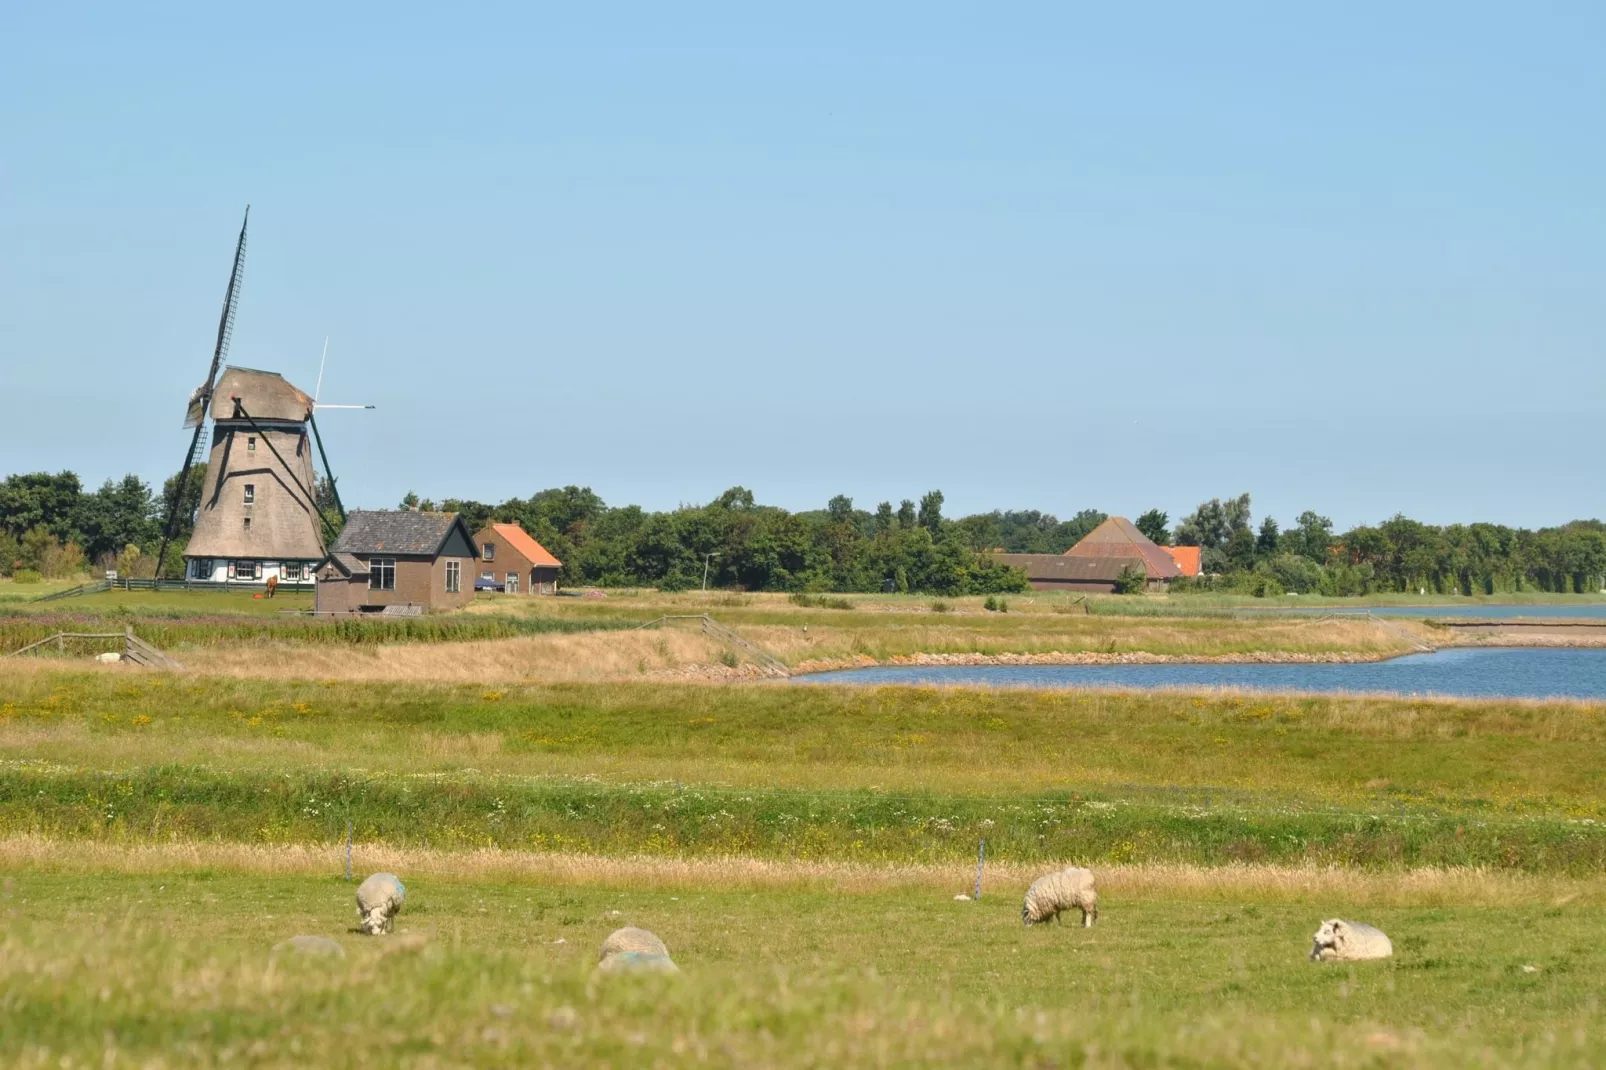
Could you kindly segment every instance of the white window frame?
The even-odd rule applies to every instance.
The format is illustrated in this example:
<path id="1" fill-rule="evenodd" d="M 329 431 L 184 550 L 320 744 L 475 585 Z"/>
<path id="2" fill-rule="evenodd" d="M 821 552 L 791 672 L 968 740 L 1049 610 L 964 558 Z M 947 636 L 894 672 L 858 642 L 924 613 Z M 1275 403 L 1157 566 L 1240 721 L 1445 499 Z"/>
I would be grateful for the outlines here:
<path id="1" fill-rule="evenodd" d="M 495 560 L 495 542 L 487 542 L 482 545 L 482 560 L 488 562 Z"/>
<path id="2" fill-rule="evenodd" d="M 393 558 L 376 558 L 370 559 L 367 563 L 369 571 L 369 590 L 394 591 L 396 583 L 396 570 L 397 560 Z M 383 581 L 388 576 L 388 585 Z"/>
<path id="3" fill-rule="evenodd" d="M 246 581 L 254 581 L 262 577 L 257 561 L 238 560 L 230 567 L 233 578 Z"/>
<path id="4" fill-rule="evenodd" d="M 517 594 L 520 590 L 520 578 L 519 573 L 510 571 L 506 573 L 505 577 L 504 588 L 505 593 Z"/>
<path id="5" fill-rule="evenodd" d="M 457 560 L 448 560 L 445 565 L 445 589 L 447 593 L 461 593 L 461 562 Z"/>
<path id="6" fill-rule="evenodd" d="M 299 562 L 287 562 L 281 565 L 280 572 L 281 580 L 292 582 L 300 582 L 303 576 L 303 565 Z"/>
<path id="7" fill-rule="evenodd" d="M 257 447 L 257 437 L 253 435 L 247 437 L 247 452 L 255 452 Z"/>
<path id="8" fill-rule="evenodd" d="M 254 504 L 255 492 L 255 484 L 248 483 L 243 485 L 243 504 L 248 505 Z"/>

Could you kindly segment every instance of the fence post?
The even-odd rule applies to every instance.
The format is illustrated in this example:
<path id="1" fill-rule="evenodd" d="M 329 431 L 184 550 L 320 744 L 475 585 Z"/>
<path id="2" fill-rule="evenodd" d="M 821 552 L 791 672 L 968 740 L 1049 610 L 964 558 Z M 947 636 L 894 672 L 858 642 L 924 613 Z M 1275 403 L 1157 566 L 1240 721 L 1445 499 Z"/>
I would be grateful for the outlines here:
<path id="1" fill-rule="evenodd" d="M 978 862 L 973 899 L 978 900 L 981 898 L 981 891 L 983 868 L 985 856 L 985 840 L 983 837 L 979 842 Z"/>

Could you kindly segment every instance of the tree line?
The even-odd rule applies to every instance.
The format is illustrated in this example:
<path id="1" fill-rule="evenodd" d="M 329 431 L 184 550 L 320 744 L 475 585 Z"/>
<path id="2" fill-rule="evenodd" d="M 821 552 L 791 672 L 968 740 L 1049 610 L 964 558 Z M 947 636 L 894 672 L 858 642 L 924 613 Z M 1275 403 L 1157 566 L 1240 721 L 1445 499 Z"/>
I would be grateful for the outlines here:
<path id="1" fill-rule="evenodd" d="M 844 494 L 831 498 L 822 509 L 797 512 L 757 503 L 751 490 L 735 486 L 706 504 L 653 513 L 635 505 L 609 506 L 591 488 L 567 486 L 493 504 L 464 499 L 443 499 L 438 508 L 461 513 L 473 531 L 491 520 L 518 523 L 564 562 L 559 581 L 569 586 L 650 586 L 671 589 L 710 587 L 809 592 L 904 591 L 956 595 L 1012 592 L 1026 587 L 1022 571 L 993 564 L 989 552 L 1062 554 L 1106 518 L 1104 511 L 1085 509 L 1066 520 L 1035 510 L 1001 510 L 949 519 L 941 491 L 865 510 Z M 1168 512 L 1153 508 L 1135 519 L 1136 526 L 1157 543 L 1199 546 L 1204 575 L 1175 584 L 1174 590 L 1200 589 L 1270 595 L 1288 591 L 1337 595 L 1401 592 L 1492 594 L 1521 591 L 1592 592 L 1606 587 L 1606 525 L 1594 519 L 1534 530 L 1484 523 L 1431 526 L 1402 516 L 1338 532 L 1329 518 L 1307 510 L 1285 527 L 1269 516 L 1255 524 L 1249 494 L 1206 500 L 1171 526 Z M 74 472 L 17 474 L 0 481 L 0 574 L 63 575 L 111 566 L 132 575 L 155 575 L 162 520 L 178 488 L 175 475 L 157 492 L 134 474 L 87 492 Z M 182 554 L 205 481 L 205 465 L 192 468 L 178 509 L 180 524 L 160 573 L 182 576 Z M 330 488 L 317 487 L 320 508 L 337 525 Z M 437 508 L 409 492 L 400 507 Z"/>

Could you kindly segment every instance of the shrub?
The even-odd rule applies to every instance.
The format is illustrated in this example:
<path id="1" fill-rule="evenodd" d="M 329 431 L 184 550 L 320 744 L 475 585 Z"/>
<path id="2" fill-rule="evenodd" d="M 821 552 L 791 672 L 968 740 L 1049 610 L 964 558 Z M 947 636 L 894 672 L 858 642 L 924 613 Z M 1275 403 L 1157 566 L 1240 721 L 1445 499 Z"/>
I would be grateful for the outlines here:
<path id="1" fill-rule="evenodd" d="M 41 582 L 41 575 L 37 570 L 29 569 L 19 569 L 14 572 L 12 577 L 15 582 L 21 584 L 32 584 Z"/>
<path id="2" fill-rule="evenodd" d="M 738 656 L 732 651 L 727 649 L 719 655 L 719 662 L 724 665 L 731 668 L 736 668 L 740 663 Z"/>
<path id="3" fill-rule="evenodd" d="M 1124 567 L 1114 583 L 1114 594 L 1143 594 L 1147 587 L 1147 575 L 1143 569 L 1128 565 Z"/>
<path id="4" fill-rule="evenodd" d="M 997 602 L 997 608 L 998 612 L 1005 613 L 1009 612 L 1009 604 L 1007 600 L 1000 597 Z"/>
<path id="5" fill-rule="evenodd" d="M 940 600 L 936 600 L 931 605 L 932 611 L 936 613 L 946 613 L 951 610 L 951 606 L 946 601 Z"/>
<path id="6" fill-rule="evenodd" d="M 998 610 L 998 599 L 990 594 L 983 602 L 983 607 L 986 611 L 995 612 Z"/>

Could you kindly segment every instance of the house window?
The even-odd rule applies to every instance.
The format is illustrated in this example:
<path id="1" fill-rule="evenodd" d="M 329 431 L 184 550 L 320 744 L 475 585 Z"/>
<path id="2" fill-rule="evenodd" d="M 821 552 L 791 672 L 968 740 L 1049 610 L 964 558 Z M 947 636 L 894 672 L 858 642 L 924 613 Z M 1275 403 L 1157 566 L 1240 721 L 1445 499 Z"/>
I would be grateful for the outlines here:
<path id="1" fill-rule="evenodd" d="M 254 504 L 254 484 L 245 484 L 243 489 L 244 491 L 244 504 L 249 505 Z"/>
<path id="2" fill-rule="evenodd" d="M 445 569 L 445 590 L 449 593 L 460 593 L 461 581 L 461 562 L 454 560 L 446 562 Z"/>
<path id="3" fill-rule="evenodd" d="M 488 542 L 482 545 L 482 559 L 485 561 L 494 561 L 495 557 L 495 543 Z"/>
<path id="4" fill-rule="evenodd" d="M 246 531 L 250 531 L 252 526 L 252 517 L 245 517 L 243 520 L 243 529 Z"/>
<path id="5" fill-rule="evenodd" d="M 396 561 L 392 558 L 371 558 L 368 563 L 370 572 L 369 579 L 369 586 L 371 590 L 395 590 L 395 581 Z"/>
<path id="6" fill-rule="evenodd" d="M 520 578 L 518 573 L 514 572 L 507 572 L 505 578 L 505 589 L 507 593 L 518 593 L 520 588 Z"/>
<path id="7" fill-rule="evenodd" d="M 257 440 L 255 436 L 248 436 L 247 443 L 247 448 L 248 452 L 255 452 L 256 448 Z"/>
<path id="8" fill-rule="evenodd" d="M 258 563 L 254 561 L 235 561 L 234 566 L 234 578 L 242 580 L 256 580 L 258 576 Z"/>
<path id="9" fill-rule="evenodd" d="M 213 571 L 213 562 L 209 559 L 195 559 L 193 563 L 193 578 L 199 580 L 211 580 Z"/>
<path id="10" fill-rule="evenodd" d="M 480 580 L 484 582 L 494 584 L 494 574 L 488 570 L 480 574 Z"/>
<path id="11" fill-rule="evenodd" d="M 281 569 L 281 579 L 287 581 L 294 581 L 299 582 L 302 577 L 302 565 L 299 563 L 285 563 Z"/>

